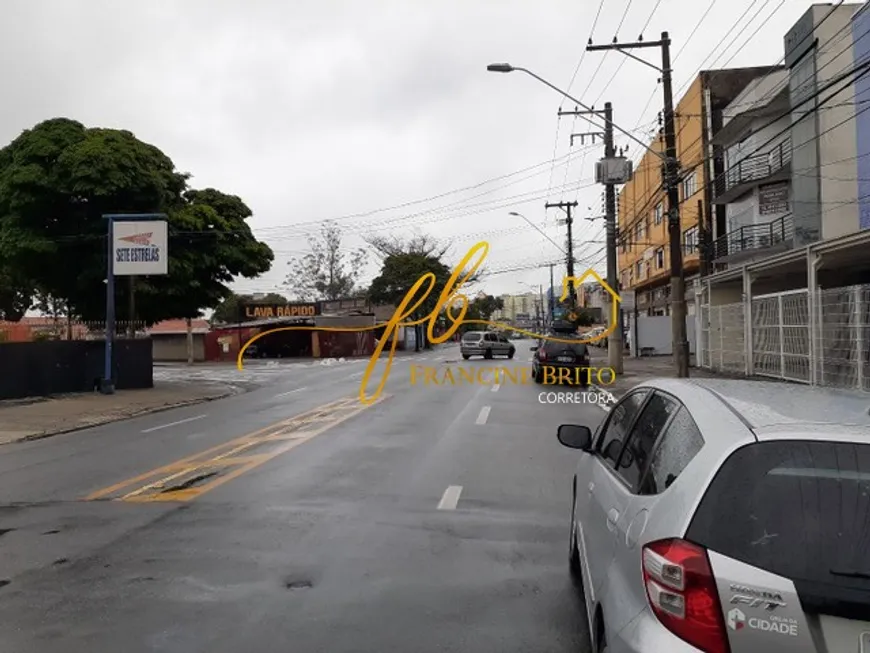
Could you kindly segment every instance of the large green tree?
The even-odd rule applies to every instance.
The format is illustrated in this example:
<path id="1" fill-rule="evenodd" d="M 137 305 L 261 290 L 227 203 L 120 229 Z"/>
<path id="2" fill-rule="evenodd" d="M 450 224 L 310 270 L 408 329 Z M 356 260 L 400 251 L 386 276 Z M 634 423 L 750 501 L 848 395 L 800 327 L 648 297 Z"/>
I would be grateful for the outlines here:
<path id="1" fill-rule="evenodd" d="M 43 122 L 26 131 L 0 151 L 0 260 L 26 287 L 65 302 L 71 313 L 89 321 L 104 319 L 107 258 L 105 213 L 166 213 L 169 219 L 169 275 L 137 278 L 134 285 L 123 279 L 117 280 L 118 319 L 128 319 L 131 285 L 135 296 L 135 318 L 150 323 L 169 318 L 198 316 L 201 310 L 216 306 L 231 293 L 227 284 L 238 276 L 253 278 L 269 270 L 274 256 L 269 247 L 255 239 L 246 220 L 253 214 L 240 198 L 213 189 L 189 190 L 188 175 L 177 171 L 171 159 L 154 146 L 139 140 L 129 131 L 86 127 L 77 121 L 58 117 Z"/>
<path id="2" fill-rule="evenodd" d="M 342 231 L 334 222 L 326 221 L 322 226 L 319 236 L 308 237 L 310 252 L 303 257 L 291 259 L 289 263 L 291 271 L 286 280 L 285 284 L 300 300 L 336 300 L 353 296 L 358 289 L 357 284 L 367 261 L 367 252 L 361 248 L 346 250 L 342 245 Z"/>
<path id="3" fill-rule="evenodd" d="M 253 296 L 244 294 L 240 295 L 236 294 L 231 294 L 220 303 L 215 309 L 211 319 L 213 323 L 237 323 L 241 316 L 241 308 L 245 303 L 249 303 L 255 301 Z M 287 299 L 283 296 L 277 293 L 269 293 L 264 296 L 256 300 L 263 303 L 276 304 L 286 303 Z"/>

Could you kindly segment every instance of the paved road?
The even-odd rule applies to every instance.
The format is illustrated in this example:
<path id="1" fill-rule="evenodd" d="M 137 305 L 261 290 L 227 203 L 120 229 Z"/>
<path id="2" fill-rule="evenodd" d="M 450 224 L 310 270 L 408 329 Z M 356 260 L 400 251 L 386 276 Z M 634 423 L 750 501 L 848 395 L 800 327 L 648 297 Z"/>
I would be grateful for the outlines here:
<path id="1" fill-rule="evenodd" d="M 584 651 L 586 626 L 566 568 L 571 473 L 577 456 L 555 441 L 556 426 L 567 421 L 596 425 L 606 413 L 594 405 L 539 404 L 536 385 L 467 385 L 459 371 L 494 365 L 529 366 L 528 341 L 518 341 L 519 361 L 462 361 L 455 346 L 422 357 L 397 359 L 379 403 L 363 408 L 356 398 L 364 366 L 316 366 L 275 375 L 271 384 L 247 394 L 32 443 L 8 445 L 0 453 L 0 585 L 0 650 L 18 653 L 87 653 L 107 651 L 178 653 L 260 651 L 328 652 Z M 417 385 L 411 385 L 411 364 L 452 368 L 457 384 L 425 387 L 416 368 Z"/>

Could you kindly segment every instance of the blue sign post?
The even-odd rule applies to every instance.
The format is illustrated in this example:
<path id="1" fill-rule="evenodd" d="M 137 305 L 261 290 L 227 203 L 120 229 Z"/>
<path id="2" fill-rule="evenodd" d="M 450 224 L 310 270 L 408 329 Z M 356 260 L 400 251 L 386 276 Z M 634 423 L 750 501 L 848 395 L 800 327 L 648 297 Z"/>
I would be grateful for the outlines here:
<path id="1" fill-rule="evenodd" d="M 103 218 L 108 220 L 108 231 L 106 295 L 106 316 L 104 374 L 100 386 L 101 394 L 114 394 L 115 384 L 113 376 L 113 348 L 115 336 L 115 275 L 129 275 L 168 274 L 168 241 L 166 214 L 104 214 Z M 116 228 L 116 223 L 123 223 L 123 229 Z"/>

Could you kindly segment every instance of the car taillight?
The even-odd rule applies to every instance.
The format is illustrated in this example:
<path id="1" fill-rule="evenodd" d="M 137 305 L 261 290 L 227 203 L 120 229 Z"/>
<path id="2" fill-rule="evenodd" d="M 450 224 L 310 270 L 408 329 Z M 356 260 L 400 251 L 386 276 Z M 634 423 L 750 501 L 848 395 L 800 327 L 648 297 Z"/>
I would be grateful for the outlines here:
<path id="1" fill-rule="evenodd" d="M 677 538 L 650 543 L 644 547 L 642 555 L 643 578 L 649 602 L 655 615 L 665 627 L 680 638 L 707 653 L 731 653 L 716 584 L 705 548 Z"/>
<path id="2" fill-rule="evenodd" d="M 539 360 L 543 361 L 547 360 L 547 355 L 545 350 L 541 349 L 538 354 Z"/>

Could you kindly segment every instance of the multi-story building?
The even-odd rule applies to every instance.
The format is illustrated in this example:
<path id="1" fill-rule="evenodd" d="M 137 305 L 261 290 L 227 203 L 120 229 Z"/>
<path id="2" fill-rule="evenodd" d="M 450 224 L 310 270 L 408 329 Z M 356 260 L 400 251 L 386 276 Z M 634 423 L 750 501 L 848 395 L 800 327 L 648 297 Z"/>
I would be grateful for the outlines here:
<path id="1" fill-rule="evenodd" d="M 517 295 L 502 295 L 503 309 L 496 311 L 492 318 L 499 321 L 507 321 L 513 323 L 517 320 L 517 316 L 535 316 L 539 311 L 540 295 L 530 292 Z"/>
<path id="2" fill-rule="evenodd" d="M 785 65 L 770 68 L 770 72 L 752 83 L 726 108 L 723 128 L 711 139 L 716 153 L 724 161 L 724 170 L 713 183 L 714 204 L 725 209 L 724 219 L 715 223 L 710 255 L 715 268 L 720 270 L 828 239 L 840 237 L 860 230 L 859 193 L 861 157 L 857 157 L 862 126 L 856 115 L 856 92 L 869 83 L 860 78 L 856 85 L 848 74 L 857 60 L 861 46 L 870 53 L 867 12 L 855 13 L 863 4 L 812 5 L 784 37 Z"/>
<path id="3" fill-rule="evenodd" d="M 722 111 L 748 83 L 766 72 L 769 68 L 743 68 L 712 71 L 701 71 L 676 105 L 675 120 L 677 155 L 680 162 L 680 217 L 685 275 L 689 281 L 700 269 L 699 247 L 702 229 L 708 229 L 716 221 L 712 216 L 712 192 L 710 182 L 721 169 L 721 162 L 712 156 L 712 138 L 722 125 Z M 662 182 L 662 157 L 664 142 L 661 134 L 649 144 L 650 151 L 643 156 L 635 170 L 633 179 L 623 186 L 619 196 L 619 244 L 618 261 L 621 289 L 635 291 L 637 312 L 653 315 L 669 314 L 670 292 L 670 259 L 668 249 L 667 202 Z M 687 297 L 691 298 L 693 284 L 687 283 Z"/>
<path id="4" fill-rule="evenodd" d="M 865 74 L 854 81 L 855 96 L 856 158 L 858 211 L 859 229 L 870 229 L 870 74 Z M 870 5 L 865 4 L 853 15 L 852 22 L 853 56 L 855 65 L 859 65 L 870 62 Z"/>
<path id="5" fill-rule="evenodd" d="M 710 250 L 710 257 L 718 267 L 771 254 L 791 247 L 794 234 L 792 217 L 790 112 L 789 71 L 783 66 L 775 66 L 769 73 L 751 82 L 723 111 L 723 126 L 711 140 L 715 150 L 723 158 L 725 171 L 714 180 L 712 201 L 719 215 L 724 206 L 724 220 L 714 221 Z"/>

